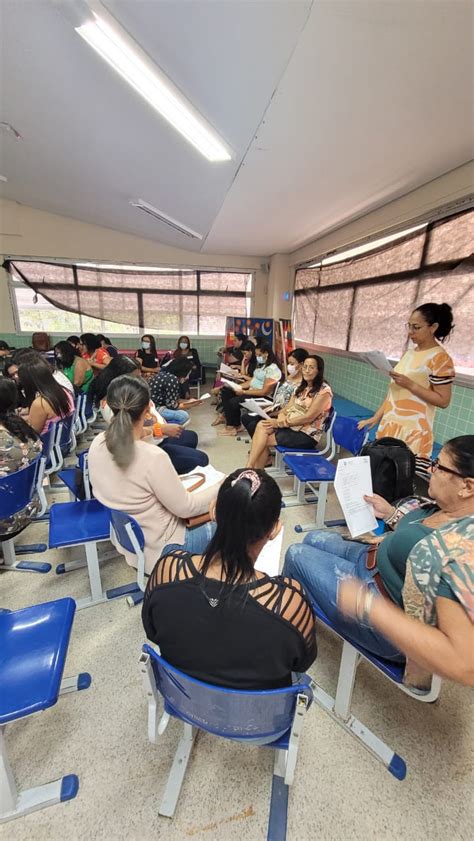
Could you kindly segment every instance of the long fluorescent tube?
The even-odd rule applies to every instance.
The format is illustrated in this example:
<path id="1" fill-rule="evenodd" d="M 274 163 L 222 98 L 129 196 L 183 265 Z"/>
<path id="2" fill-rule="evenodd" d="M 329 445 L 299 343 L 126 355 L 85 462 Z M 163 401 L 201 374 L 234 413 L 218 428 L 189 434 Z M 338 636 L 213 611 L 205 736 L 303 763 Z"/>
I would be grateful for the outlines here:
<path id="1" fill-rule="evenodd" d="M 74 30 L 133 87 L 154 108 L 166 119 L 197 149 L 211 162 L 226 161 L 231 160 L 231 155 L 225 144 L 212 128 L 171 82 L 148 57 L 105 9 L 99 14 L 93 11 L 94 18 Z"/>
<path id="2" fill-rule="evenodd" d="M 186 235 L 187 236 L 201 240 L 203 239 L 203 235 L 186 226 L 148 203 L 140 199 L 136 200 L 130 200 L 130 205 L 146 213 L 161 222 L 167 225 L 177 231 Z"/>

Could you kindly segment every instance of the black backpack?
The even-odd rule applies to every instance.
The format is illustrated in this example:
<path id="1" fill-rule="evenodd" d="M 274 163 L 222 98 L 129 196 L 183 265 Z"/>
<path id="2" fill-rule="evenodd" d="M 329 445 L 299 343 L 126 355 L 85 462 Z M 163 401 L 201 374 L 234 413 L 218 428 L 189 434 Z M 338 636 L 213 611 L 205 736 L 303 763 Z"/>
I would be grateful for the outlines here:
<path id="1" fill-rule="evenodd" d="M 389 437 L 384 437 L 373 442 L 367 443 L 360 452 L 360 456 L 369 456 L 370 460 L 373 488 L 373 492 L 380 495 L 390 503 L 401 498 L 413 495 L 413 489 L 415 473 L 415 455 L 403 441 Z"/>

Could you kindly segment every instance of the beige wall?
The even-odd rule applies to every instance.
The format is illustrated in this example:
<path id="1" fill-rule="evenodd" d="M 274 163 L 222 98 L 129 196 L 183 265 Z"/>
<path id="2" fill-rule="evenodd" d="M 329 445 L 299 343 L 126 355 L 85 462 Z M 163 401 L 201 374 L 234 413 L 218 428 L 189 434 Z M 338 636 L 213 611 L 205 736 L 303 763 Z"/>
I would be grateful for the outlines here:
<path id="1" fill-rule="evenodd" d="M 124 233 L 35 209 L 12 201 L 0 200 L 0 255 L 23 256 L 118 263 L 122 262 L 183 267 L 201 267 L 249 270 L 255 273 L 254 293 L 252 303 L 252 314 L 269 316 L 267 305 L 268 273 L 261 269 L 263 258 L 226 255 L 210 255 L 187 251 Z M 13 320 L 6 281 L 5 271 L 1 270 L 0 281 L 0 332 L 14 332 Z"/>

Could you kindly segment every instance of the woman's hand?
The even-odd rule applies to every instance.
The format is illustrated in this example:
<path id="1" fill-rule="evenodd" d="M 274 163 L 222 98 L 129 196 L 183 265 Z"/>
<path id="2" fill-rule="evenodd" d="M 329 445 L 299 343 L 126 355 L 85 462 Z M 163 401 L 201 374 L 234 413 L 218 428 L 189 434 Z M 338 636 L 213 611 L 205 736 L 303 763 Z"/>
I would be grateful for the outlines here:
<path id="1" fill-rule="evenodd" d="M 357 426 L 358 430 L 362 430 L 362 429 L 366 428 L 370 430 L 371 429 L 377 424 L 378 420 L 375 415 L 366 419 L 362 420 L 358 422 Z"/>
<path id="2" fill-rule="evenodd" d="M 364 500 L 373 507 L 375 516 L 380 519 L 385 519 L 394 513 L 395 507 L 381 496 L 377 494 L 371 495 L 364 495 Z"/>
<path id="3" fill-rule="evenodd" d="M 260 424 L 265 430 L 268 434 L 272 434 L 274 430 L 278 428 L 278 424 L 277 420 L 267 420 L 265 419 L 260 422 Z"/>
<path id="4" fill-rule="evenodd" d="M 389 375 L 399 387 L 404 388 L 411 391 L 415 384 L 410 378 L 393 370 L 389 374 Z"/>
<path id="5" fill-rule="evenodd" d="M 216 499 L 212 500 L 209 506 L 209 516 L 211 521 L 214 522 L 216 521 Z"/>
<path id="6" fill-rule="evenodd" d="M 163 434 L 168 436 L 172 438 L 178 438 L 182 435 L 183 430 L 182 426 L 178 424 L 166 423 L 161 425 L 161 427 Z"/>

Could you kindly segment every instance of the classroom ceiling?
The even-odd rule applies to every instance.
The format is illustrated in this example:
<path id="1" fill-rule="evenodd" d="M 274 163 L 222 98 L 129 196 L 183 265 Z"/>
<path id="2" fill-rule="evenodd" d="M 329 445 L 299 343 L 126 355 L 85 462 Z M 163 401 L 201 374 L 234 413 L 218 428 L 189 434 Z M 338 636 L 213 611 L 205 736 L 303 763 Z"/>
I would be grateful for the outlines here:
<path id="1" fill-rule="evenodd" d="M 266 256 L 287 252 L 399 196 L 470 160 L 473 147 L 472 3 L 468 0 L 404 2 L 397 0 L 163 0 L 106 0 L 104 5 L 216 129 L 233 150 L 231 162 L 209 163 L 136 94 L 76 33 L 67 13 L 77 0 L 0 0 L 2 39 L 0 121 L 8 122 L 23 135 L 20 141 L 0 131 L 1 153 L 0 173 L 9 180 L 0 184 L 0 195 L 34 207 L 202 253 Z M 203 235 L 203 241 L 191 240 L 132 208 L 128 200 L 141 198 Z"/>

